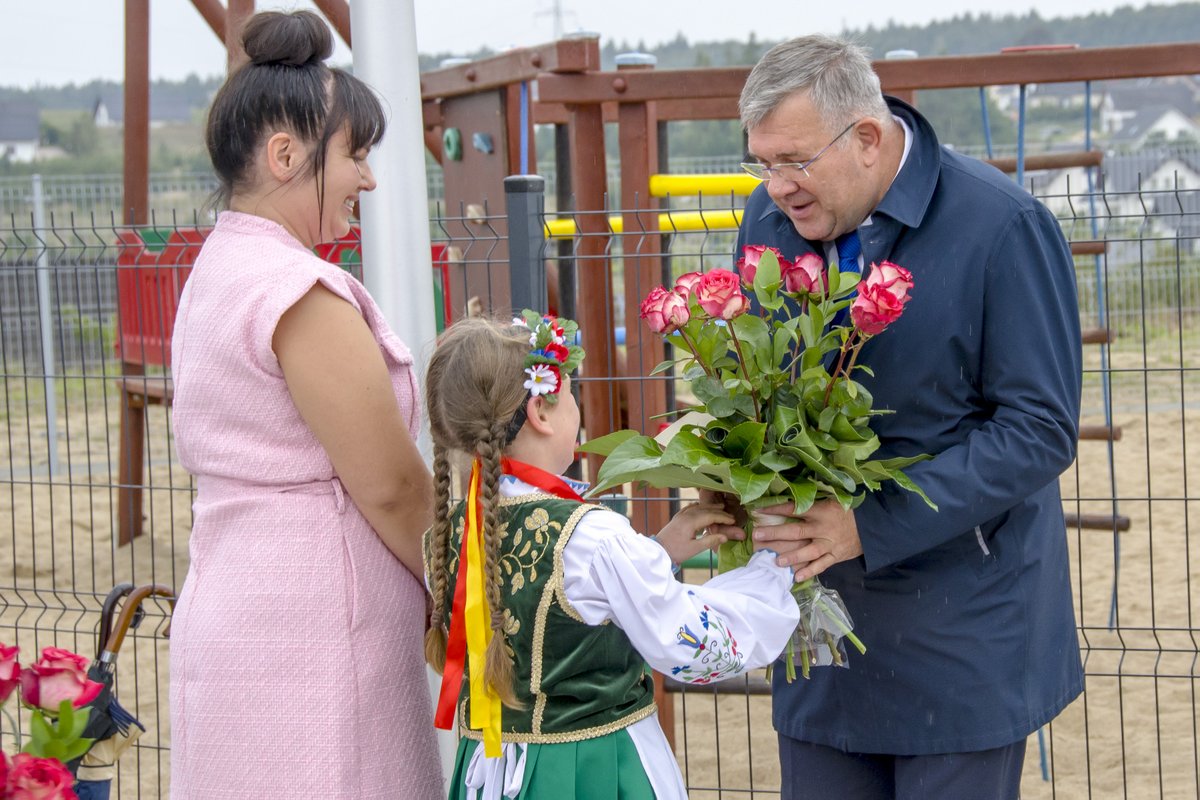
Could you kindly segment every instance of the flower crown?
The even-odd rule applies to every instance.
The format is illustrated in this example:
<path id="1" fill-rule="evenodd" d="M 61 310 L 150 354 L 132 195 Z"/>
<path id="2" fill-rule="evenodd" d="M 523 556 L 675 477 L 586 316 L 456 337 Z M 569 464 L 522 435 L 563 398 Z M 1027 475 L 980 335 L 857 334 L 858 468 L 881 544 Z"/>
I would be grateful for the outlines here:
<path id="1" fill-rule="evenodd" d="M 556 402 L 562 383 L 562 377 L 576 369 L 585 356 L 584 348 L 573 343 L 577 339 L 578 323 L 568 319 L 546 316 L 525 308 L 520 317 L 513 318 L 513 325 L 529 329 L 532 350 L 524 359 L 524 372 L 528 376 L 523 385 L 534 397 L 545 395 L 548 401 Z"/>

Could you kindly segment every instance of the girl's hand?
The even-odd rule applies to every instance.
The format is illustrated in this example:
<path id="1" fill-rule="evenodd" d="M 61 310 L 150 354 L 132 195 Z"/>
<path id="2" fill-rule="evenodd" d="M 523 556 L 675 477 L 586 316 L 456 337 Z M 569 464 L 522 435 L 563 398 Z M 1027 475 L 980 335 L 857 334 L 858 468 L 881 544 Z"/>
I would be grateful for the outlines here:
<path id="1" fill-rule="evenodd" d="M 681 564 L 693 556 L 716 547 L 728 540 L 728 535 L 708 531 L 709 526 L 734 524 L 734 517 L 720 505 L 708 503 L 694 503 L 681 510 L 659 533 L 655 538 L 666 551 L 674 564 Z"/>

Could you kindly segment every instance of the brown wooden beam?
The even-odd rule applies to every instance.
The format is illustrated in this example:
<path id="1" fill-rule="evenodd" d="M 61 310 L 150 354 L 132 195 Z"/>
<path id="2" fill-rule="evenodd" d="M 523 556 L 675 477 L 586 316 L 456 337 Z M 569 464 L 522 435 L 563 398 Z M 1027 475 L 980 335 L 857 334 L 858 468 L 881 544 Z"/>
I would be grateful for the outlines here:
<path id="1" fill-rule="evenodd" d="M 126 224 L 144 224 L 148 222 L 149 190 L 148 184 L 149 160 L 149 88 L 150 0 L 125 0 L 125 63 L 123 157 L 123 219 Z"/>
<path id="2" fill-rule="evenodd" d="M 732 97 L 721 98 L 683 99 L 675 98 L 656 101 L 657 118 L 661 121 L 680 121 L 734 119 L 738 119 L 737 97 Z M 559 103 L 546 103 L 540 101 L 533 106 L 534 120 L 536 124 L 565 124 L 569 117 L 566 105 Z M 618 114 L 616 101 L 602 104 L 605 123 L 617 123 Z"/>
<path id="3" fill-rule="evenodd" d="M 1082 344 L 1108 344 L 1115 341 L 1115 336 L 1111 330 L 1102 328 L 1097 328 L 1082 331 Z"/>
<path id="4" fill-rule="evenodd" d="M 1080 528 L 1094 530 L 1124 532 L 1131 529 L 1131 521 L 1129 517 L 1121 515 L 1087 514 L 1077 514 L 1068 512 L 1064 515 L 1067 528 Z"/>
<path id="5" fill-rule="evenodd" d="M 225 41 L 227 52 L 227 72 L 231 74 L 248 60 L 242 44 L 242 31 L 246 21 L 255 12 L 255 0 L 228 0 L 228 8 L 226 16 L 226 34 Z"/>
<path id="6" fill-rule="evenodd" d="M 314 4 L 323 14 L 348 47 L 352 45 L 351 40 L 351 22 L 349 4 L 344 0 L 313 0 Z"/>
<path id="7" fill-rule="evenodd" d="M 1070 250 L 1073 256 L 1097 255 L 1101 255 L 1105 253 L 1107 249 L 1107 242 L 1102 240 L 1079 240 L 1070 242 Z"/>
<path id="8" fill-rule="evenodd" d="M 598 39 L 576 39 L 559 41 L 534 47 L 516 49 L 491 57 L 451 67 L 426 72 L 421 75 L 421 88 L 422 96 L 425 100 L 463 95 L 542 77 L 542 73 L 573 73 L 597 70 L 600 64 Z"/>
<path id="9" fill-rule="evenodd" d="M 967 56 L 933 57 L 902 60 L 880 60 L 872 62 L 886 93 L 900 93 L 919 90 L 1018 84 L 1112 80 L 1200 73 L 1200 41 L 1175 44 L 1063 50 L 1043 50 Z M 660 70 L 624 75 L 617 72 L 590 72 L 586 74 L 545 76 L 539 78 L 539 101 L 550 103 L 601 103 L 619 100 L 627 102 L 690 98 L 738 98 L 749 72 L 749 67 Z"/>
<path id="10" fill-rule="evenodd" d="M 1066 50 L 1039 50 L 968 56 L 932 57 L 903 60 L 881 60 L 873 63 L 885 91 L 957 88 L 999 85 L 1093 81 L 1190 74 L 1200 73 L 1200 42 Z"/>
<path id="11" fill-rule="evenodd" d="M 610 240 L 606 206 L 607 184 L 603 123 L 598 105 L 582 105 L 574 108 L 568 130 L 571 175 L 575 192 L 575 217 L 578 233 L 576 240 L 574 266 L 578 291 L 577 311 L 583 345 L 588 355 L 584 365 L 581 390 L 586 438 L 593 439 L 621 428 L 617 381 L 611 379 L 620 374 L 613 331 L 614 321 L 610 315 L 614 300 L 611 266 L 608 256 Z M 590 475 L 594 478 L 602 459 L 587 455 Z"/>
<path id="12" fill-rule="evenodd" d="M 1098 150 L 1064 152 L 1029 155 L 1024 158 L 1024 167 L 1026 171 L 1070 168 L 1077 167 L 1099 167 L 1103 160 L 1103 152 Z M 999 157 L 984 160 L 1004 172 L 1011 174 L 1017 172 L 1017 159 L 1013 157 Z"/>
<path id="13" fill-rule="evenodd" d="M 192 0 L 194 6 L 221 42 L 224 43 L 226 38 L 226 10 L 219 0 Z"/>
<path id="14" fill-rule="evenodd" d="M 689 99 L 720 98 L 738 98 L 749 72 L 748 67 L 626 72 L 596 72 L 568 75 L 547 75 L 539 77 L 539 102 L 564 103 L 575 102 L 598 103 L 614 101 L 627 102 L 642 102 L 685 97 Z"/>

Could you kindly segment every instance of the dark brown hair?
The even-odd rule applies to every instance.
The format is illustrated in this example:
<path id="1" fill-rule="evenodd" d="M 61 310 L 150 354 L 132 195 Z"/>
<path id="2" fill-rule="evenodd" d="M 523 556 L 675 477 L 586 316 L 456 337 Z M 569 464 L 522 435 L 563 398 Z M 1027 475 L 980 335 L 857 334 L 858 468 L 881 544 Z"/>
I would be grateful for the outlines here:
<path id="1" fill-rule="evenodd" d="M 370 148 L 382 140 L 387 121 L 378 98 L 366 84 L 340 69 L 331 69 L 323 63 L 333 52 L 333 37 L 326 23 L 312 11 L 286 13 L 269 11 L 253 15 L 246 23 L 241 38 L 249 61 L 230 75 L 213 100 L 206 125 L 206 145 L 220 184 L 218 203 L 226 208 L 233 193 L 249 179 L 257 150 L 274 131 L 287 130 L 314 147 L 310 169 L 317 182 L 318 202 L 323 214 L 323 187 L 326 150 L 330 139 L 345 126 L 351 154 Z"/>

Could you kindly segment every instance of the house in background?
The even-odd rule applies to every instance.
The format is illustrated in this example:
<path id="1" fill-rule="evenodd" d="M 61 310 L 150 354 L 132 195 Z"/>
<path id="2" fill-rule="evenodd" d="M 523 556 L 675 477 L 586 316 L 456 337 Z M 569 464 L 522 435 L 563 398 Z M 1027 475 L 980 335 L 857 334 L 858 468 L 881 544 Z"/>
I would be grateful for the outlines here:
<path id="1" fill-rule="evenodd" d="M 1123 122 L 1121 126 L 1111 137 L 1110 141 L 1113 146 L 1134 150 L 1141 149 L 1149 143 L 1156 142 L 1169 143 L 1181 140 L 1196 142 L 1200 142 L 1200 126 L 1192 119 L 1173 106 L 1160 105 L 1142 108 Z"/>
<path id="2" fill-rule="evenodd" d="M 159 128 L 165 125 L 191 123 L 202 113 L 202 109 L 198 109 L 178 98 L 170 96 L 164 97 L 157 94 L 152 89 L 149 113 L 151 128 Z M 120 128 L 123 124 L 124 102 L 122 89 L 118 87 L 98 95 L 92 109 L 92 117 L 95 125 L 99 128 Z"/>
<path id="3" fill-rule="evenodd" d="M 0 159 L 6 158 L 12 162 L 28 163 L 36 159 L 39 151 L 40 119 L 38 108 L 32 101 L 20 100 L 0 102 Z"/>

